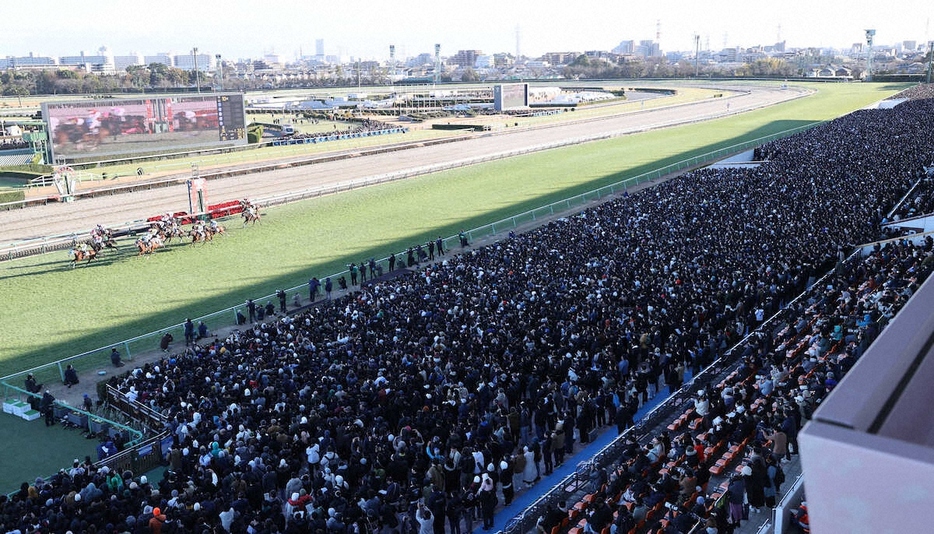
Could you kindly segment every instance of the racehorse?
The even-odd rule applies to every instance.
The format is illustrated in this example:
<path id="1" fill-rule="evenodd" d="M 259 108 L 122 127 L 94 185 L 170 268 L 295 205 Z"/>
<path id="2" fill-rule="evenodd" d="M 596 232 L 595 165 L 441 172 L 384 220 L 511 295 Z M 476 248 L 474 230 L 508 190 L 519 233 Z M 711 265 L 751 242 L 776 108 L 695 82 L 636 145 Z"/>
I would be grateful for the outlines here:
<path id="1" fill-rule="evenodd" d="M 191 243 L 192 247 L 195 243 L 201 242 L 203 244 L 213 239 L 213 233 L 202 226 L 195 226 L 188 232 L 192 239 Z"/>
<path id="2" fill-rule="evenodd" d="M 182 239 L 186 234 L 182 228 L 176 224 L 167 225 L 165 228 L 159 230 L 157 234 L 163 241 L 166 246 L 167 246 L 173 237 L 178 237 L 176 238 Z"/>
<path id="3" fill-rule="evenodd" d="M 249 199 L 240 200 L 241 215 L 244 219 L 243 224 L 243 228 L 249 223 L 253 223 L 260 222 L 261 218 L 259 208 L 253 204 Z"/>
<path id="4" fill-rule="evenodd" d="M 71 248 L 71 254 L 72 258 L 71 263 L 71 268 L 74 269 L 77 263 L 86 259 L 88 264 L 89 262 L 97 257 L 98 252 L 92 248 L 93 249 L 86 249 L 79 247 Z"/>
<path id="5" fill-rule="evenodd" d="M 85 242 L 99 254 L 105 247 L 110 249 L 119 250 L 111 229 L 105 229 L 100 225 L 90 231 L 91 239 Z"/>
<path id="6" fill-rule="evenodd" d="M 141 237 L 135 242 L 139 252 L 138 256 L 145 254 L 150 254 L 165 244 L 159 235 L 152 235 L 150 236 L 145 236 Z"/>
<path id="7" fill-rule="evenodd" d="M 206 226 L 206 231 L 213 235 L 222 235 L 226 236 L 226 230 L 225 226 L 216 224 L 212 222 L 211 225 Z"/>
<path id="8" fill-rule="evenodd" d="M 259 211 L 256 207 L 251 205 L 245 210 L 241 214 L 244 220 L 243 223 L 243 228 L 249 223 L 254 224 L 261 221 L 261 216 Z"/>

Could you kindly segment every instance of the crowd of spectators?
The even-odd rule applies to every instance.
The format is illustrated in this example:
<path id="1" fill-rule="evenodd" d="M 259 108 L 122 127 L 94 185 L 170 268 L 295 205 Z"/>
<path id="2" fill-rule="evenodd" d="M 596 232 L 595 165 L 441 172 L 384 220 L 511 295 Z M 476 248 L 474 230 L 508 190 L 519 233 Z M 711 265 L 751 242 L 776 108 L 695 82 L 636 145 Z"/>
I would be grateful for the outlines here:
<path id="1" fill-rule="evenodd" d="M 709 533 L 731 532 L 752 515 L 775 506 L 784 481 L 782 465 L 798 452 L 797 433 L 823 399 L 855 363 L 901 306 L 914 294 L 934 268 L 934 240 L 928 238 L 917 244 L 906 241 L 877 246 L 865 256 L 846 259 L 825 279 L 734 348 L 740 356 L 740 365 L 721 381 L 701 386 L 684 408 L 684 416 L 653 433 L 650 444 L 642 446 L 630 439 L 616 466 L 595 471 L 590 507 L 586 511 L 587 528 L 597 532 L 610 525 L 613 534 L 643 524 L 652 532 L 686 533 L 699 521 Z M 545 534 L 567 515 L 545 515 L 540 530 Z M 726 457 L 743 459 L 733 467 L 729 461 L 717 462 Z M 722 507 L 716 505 L 716 498 L 726 493 Z"/>
<path id="2" fill-rule="evenodd" d="M 914 188 L 910 193 L 892 214 L 892 218 L 883 222 L 895 222 L 921 215 L 929 214 L 934 212 L 934 165 L 926 170 L 926 176 L 922 177 L 916 184 Z"/>
<path id="3" fill-rule="evenodd" d="M 15 149 L 30 148 L 31 144 L 21 139 L 7 138 L 2 138 L 0 141 L 0 150 L 10 150 Z"/>
<path id="4" fill-rule="evenodd" d="M 399 127 L 384 122 L 369 118 L 353 122 L 351 127 L 344 129 L 338 129 L 336 124 L 334 131 L 329 131 L 298 133 L 287 137 L 290 139 L 326 139 L 331 136 L 350 135 L 380 131 L 386 131 L 396 129 Z"/>
<path id="5" fill-rule="evenodd" d="M 0 528 L 33 531 L 44 521 L 48 531 L 152 531 L 301 532 L 308 530 L 339 533 L 402 527 L 440 534 L 491 525 L 494 509 L 559 466 L 576 441 L 589 441 L 593 430 L 614 423 L 620 431 L 631 425 L 636 408 L 667 387 L 678 388 L 686 370 L 704 368 L 801 292 L 817 275 L 836 266 L 842 277 L 834 286 L 843 299 L 814 298 L 805 308 L 785 310 L 796 334 L 820 324 L 813 346 L 852 327 L 849 318 L 864 312 L 878 320 L 915 286 L 887 287 L 886 264 L 898 280 L 930 254 L 930 247 L 880 249 L 868 265 L 845 268 L 844 253 L 853 245 L 874 239 L 884 214 L 922 174 L 934 150 L 928 119 L 934 111 L 933 100 L 912 100 L 889 110 L 862 110 L 805 133 L 762 146 L 757 153 L 767 162 L 754 169 L 700 170 L 500 242 L 445 258 L 410 275 L 372 284 L 294 316 L 273 316 L 220 339 L 198 344 L 112 380 L 114 386 L 166 415 L 174 440 L 162 480 L 145 480 L 135 473 L 112 473 L 86 465 L 29 486 L 0 506 Z M 753 337 L 743 355 L 747 364 L 736 378 L 769 377 L 776 392 L 770 408 L 752 410 L 755 392 L 711 389 L 696 410 L 713 435 L 727 440 L 726 405 L 746 407 L 740 426 L 773 430 L 802 404 L 781 384 L 796 381 L 781 332 Z M 643 453 L 635 442 L 625 464 L 629 495 L 638 482 L 649 488 L 645 468 L 693 444 L 660 437 Z M 851 357 L 849 340 L 843 353 L 828 361 L 829 347 L 816 355 L 814 381 L 843 371 Z M 875 291 L 862 293 L 859 277 L 871 273 Z M 821 311 L 822 320 L 796 325 L 810 310 Z M 858 326 L 853 335 L 854 351 L 862 345 Z"/>

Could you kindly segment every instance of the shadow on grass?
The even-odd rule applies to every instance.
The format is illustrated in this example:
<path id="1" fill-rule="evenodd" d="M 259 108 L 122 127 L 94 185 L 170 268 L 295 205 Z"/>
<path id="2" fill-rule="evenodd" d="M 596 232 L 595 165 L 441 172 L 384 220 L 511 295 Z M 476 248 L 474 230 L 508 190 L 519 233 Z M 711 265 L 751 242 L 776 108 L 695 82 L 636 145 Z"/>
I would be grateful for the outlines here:
<path id="1" fill-rule="evenodd" d="M 669 165 L 747 141 L 764 137 L 813 123 L 809 121 L 774 121 L 735 137 L 691 150 L 647 164 L 620 172 L 608 174 L 596 180 L 555 191 L 519 202 L 507 204 L 475 216 L 447 222 L 402 239 L 385 241 L 378 246 L 344 255 L 331 261 L 318 263 L 272 278 L 240 277 L 242 284 L 226 292 L 201 300 L 195 310 L 190 306 L 167 307 L 163 312 L 141 316 L 121 326 L 105 328 L 93 335 L 62 343 L 43 345 L 0 363 L 0 377 L 16 372 L 84 352 L 106 347 L 136 336 L 175 328 L 188 316 L 195 318 L 242 304 L 249 297 L 264 305 L 268 299 L 279 305 L 272 295 L 278 288 L 298 287 L 305 300 L 308 292 L 302 287 L 312 275 L 321 278 L 343 272 L 348 264 L 372 257 L 381 259 L 395 252 L 400 262 L 404 260 L 406 249 L 440 236 L 449 237 L 464 229 L 478 228 L 528 211 L 665 167 Z M 102 262 L 85 268 L 106 267 L 105 259 L 110 262 L 139 260 L 146 261 L 146 257 L 136 258 L 136 250 L 121 245 L 122 255 L 102 258 Z M 150 347 L 136 347 L 136 351 L 156 349 L 159 336 L 152 336 Z M 183 244 L 179 243 L 154 252 L 158 254 L 171 253 Z M 209 324 L 209 329 L 227 325 Z M 453 252 L 461 251 L 458 246 Z"/>

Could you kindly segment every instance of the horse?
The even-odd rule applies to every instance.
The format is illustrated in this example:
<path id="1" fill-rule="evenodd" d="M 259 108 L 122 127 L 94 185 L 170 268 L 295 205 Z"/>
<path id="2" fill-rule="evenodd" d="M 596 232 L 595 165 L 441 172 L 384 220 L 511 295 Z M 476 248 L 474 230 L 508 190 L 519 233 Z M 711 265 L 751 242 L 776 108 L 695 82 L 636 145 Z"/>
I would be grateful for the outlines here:
<path id="1" fill-rule="evenodd" d="M 165 243 L 161 236 L 155 235 L 150 240 L 150 248 L 149 253 L 153 252 L 157 249 L 163 247 Z"/>
<path id="2" fill-rule="evenodd" d="M 200 242 L 203 244 L 213 239 L 213 233 L 203 228 L 194 228 L 188 232 L 190 236 L 191 236 L 192 240 L 190 245 L 192 246 L 196 243 Z"/>
<path id="3" fill-rule="evenodd" d="M 254 224 L 261 221 L 261 216 L 259 210 L 253 206 L 249 206 L 246 210 L 244 210 L 241 214 L 244 220 L 243 223 L 243 228 L 249 223 Z"/>
<path id="4" fill-rule="evenodd" d="M 150 241 L 146 240 L 142 238 L 137 239 L 135 243 L 138 249 L 138 256 L 142 256 L 143 254 L 147 254 L 151 252 Z"/>
<path id="5" fill-rule="evenodd" d="M 135 243 L 138 249 L 138 256 L 142 256 L 144 254 L 150 254 L 164 245 L 163 239 L 158 235 L 151 235 L 148 239 L 144 239 L 144 237 L 139 238 Z"/>
<path id="6" fill-rule="evenodd" d="M 227 236 L 226 229 L 223 225 L 213 224 L 215 225 L 209 225 L 205 227 L 206 232 L 213 235 L 222 235 Z"/>
<path id="7" fill-rule="evenodd" d="M 76 247 L 71 249 L 71 254 L 72 258 L 71 262 L 71 268 L 74 269 L 77 263 L 86 259 L 88 264 L 89 262 L 97 257 L 98 252 L 92 248 L 93 249 L 87 249 Z"/>
<path id="8" fill-rule="evenodd" d="M 120 250 L 116 243 L 112 230 L 103 228 L 101 225 L 99 225 L 90 231 L 91 239 L 85 243 L 93 248 L 96 252 L 100 253 L 104 247 L 111 249 Z"/>
<path id="9" fill-rule="evenodd" d="M 186 233 L 181 227 L 174 223 L 172 223 L 159 230 L 157 234 L 163 241 L 166 247 L 174 236 L 180 239 L 185 237 Z"/>

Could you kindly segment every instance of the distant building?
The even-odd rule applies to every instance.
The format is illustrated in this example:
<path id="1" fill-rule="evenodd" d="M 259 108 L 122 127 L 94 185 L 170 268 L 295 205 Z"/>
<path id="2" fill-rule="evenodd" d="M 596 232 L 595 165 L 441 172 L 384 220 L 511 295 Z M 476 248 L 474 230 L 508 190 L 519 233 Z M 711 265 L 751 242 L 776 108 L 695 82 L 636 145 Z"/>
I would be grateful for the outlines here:
<path id="1" fill-rule="evenodd" d="M 494 67 L 495 63 L 494 55 L 481 55 L 476 58 L 474 66 L 479 69 L 488 69 Z"/>
<path id="2" fill-rule="evenodd" d="M 73 67 L 77 67 L 87 72 L 102 74 L 113 74 L 116 72 L 113 54 L 109 52 L 106 47 L 100 47 L 98 55 L 88 55 L 83 51 L 77 56 L 63 56 L 59 58 L 59 65 Z"/>
<path id="3" fill-rule="evenodd" d="M 567 51 L 569 52 L 552 52 L 546 53 L 540 58 L 544 61 L 552 65 L 567 65 L 571 63 L 583 53 L 580 52 Z"/>
<path id="4" fill-rule="evenodd" d="M 197 53 L 197 61 L 194 54 L 179 54 L 174 57 L 174 66 L 180 69 L 188 71 L 194 71 L 196 67 L 199 72 L 212 72 L 216 70 L 216 59 L 214 54 L 204 53 Z"/>
<path id="5" fill-rule="evenodd" d="M 135 52 L 128 55 L 115 55 L 114 60 L 115 70 L 118 72 L 123 72 L 130 66 L 141 66 L 146 64 L 143 55 Z"/>
<path id="6" fill-rule="evenodd" d="M 494 68 L 507 68 L 513 66 L 515 63 L 515 58 L 511 54 L 505 53 L 497 53 L 493 55 L 494 59 Z"/>
<path id="7" fill-rule="evenodd" d="M 661 57 L 662 55 L 659 43 L 657 43 L 651 40 L 640 41 L 634 52 L 637 55 L 648 58 L 653 57 Z"/>
<path id="8" fill-rule="evenodd" d="M 434 65 L 434 56 L 429 53 L 423 53 L 409 60 L 406 65 L 410 67 L 417 67 L 425 65 Z"/>
<path id="9" fill-rule="evenodd" d="M 35 56 L 32 52 L 27 56 L 23 56 L 19 57 L 9 56 L 5 58 L 0 58 L 0 69 L 16 69 L 43 68 L 59 64 L 57 58 L 46 56 Z"/>
<path id="10" fill-rule="evenodd" d="M 625 40 L 620 42 L 620 44 L 611 51 L 617 54 L 635 54 L 635 42 L 632 40 Z"/>
<path id="11" fill-rule="evenodd" d="M 461 67 L 471 67 L 475 65 L 478 57 L 480 57 L 483 53 L 479 50 L 459 50 L 456 54 L 449 59 L 449 63 Z"/>
<path id="12" fill-rule="evenodd" d="M 144 56 L 144 62 L 146 65 L 157 64 L 162 64 L 168 66 L 174 66 L 174 55 L 168 51 L 164 53 L 158 53 L 154 55 L 148 55 Z"/>

